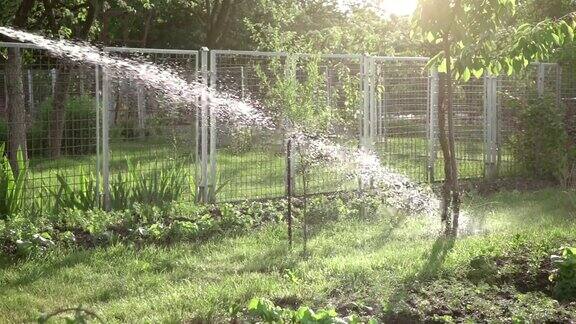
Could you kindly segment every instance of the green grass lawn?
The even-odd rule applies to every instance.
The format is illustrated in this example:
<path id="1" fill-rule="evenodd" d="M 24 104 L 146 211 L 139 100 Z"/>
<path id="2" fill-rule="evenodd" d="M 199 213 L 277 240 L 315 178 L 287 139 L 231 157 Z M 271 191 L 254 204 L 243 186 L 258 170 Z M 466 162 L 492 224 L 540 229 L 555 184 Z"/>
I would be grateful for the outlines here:
<path id="1" fill-rule="evenodd" d="M 565 195 L 555 188 L 531 193 L 504 192 L 488 197 L 469 196 L 464 201 L 466 218 L 462 226 L 465 231 L 476 235 L 464 234 L 453 243 L 437 237 L 438 221 L 430 217 L 393 215 L 384 210 L 361 219 L 342 218 L 338 221 L 312 218 L 307 257 L 301 253 L 302 247 L 299 233 L 293 252 L 287 250 L 285 226 L 272 225 L 235 237 L 216 238 L 204 243 L 181 243 L 168 247 L 150 245 L 141 247 L 124 244 L 88 250 L 56 250 L 45 256 L 0 265 L 0 319 L 4 322 L 21 322 L 38 316 L 40 312 L 81 305 L 97 312 L 108 322 L 169 322 L 203 320 L 221 322 L 226 318 L 229 307 L 236 304 L 242 305 L 255 296 L 270 298 L 279 304 L 291 306 L 305 305 L 350 310 L 352 305 L 368 305 L 379 315 L 405 308 L 413 287 L 437 287 L 447 280 L 462 280 L 470 270 L 470 261 L 477 255 L 502 255 L 525 247 L 529 256 L 538 259 L 546 258 L 549 250 L 575 241 L 576 223 Z M 454 284 L 461 292 L 456 298 L 477 294 L 484 286 Z M 473 305 L 481 312 L 497 312 L 488 299 Z M 441 292 L 454 291 L 448 286 L 442 286 Z"/>

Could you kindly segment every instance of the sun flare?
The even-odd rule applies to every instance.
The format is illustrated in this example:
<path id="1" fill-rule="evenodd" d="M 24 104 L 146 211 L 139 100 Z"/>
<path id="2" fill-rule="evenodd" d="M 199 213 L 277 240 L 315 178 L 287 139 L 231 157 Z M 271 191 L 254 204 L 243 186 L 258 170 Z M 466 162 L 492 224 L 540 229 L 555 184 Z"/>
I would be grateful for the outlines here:
<path id="1" fill-rule="evenodd" d="M 393 15 L 400 15 L 398 16 L 410 15 L 414 12 L 417 6 L 417 0 L 377 0 L 379 6 L 386 14 Z"/>

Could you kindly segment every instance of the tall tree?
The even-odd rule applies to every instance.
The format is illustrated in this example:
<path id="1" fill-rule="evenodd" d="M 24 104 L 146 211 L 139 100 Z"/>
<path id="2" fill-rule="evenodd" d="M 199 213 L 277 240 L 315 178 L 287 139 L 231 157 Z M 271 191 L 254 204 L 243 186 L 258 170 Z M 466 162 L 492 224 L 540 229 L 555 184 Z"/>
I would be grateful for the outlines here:
<path id="1" fill-rule="evenodd" d="M 8 153 L 11 165 L 16 174 L 19 172 L 17 160 L 17 153 L 20 148 L 22 150 L 24 158 L 27 159 L 26 122 L 26 116 L 22 68 L 21 55 L 19 48 L 8 48 L 8 55 L 5 67 L 6 76 L 9 81 L 7 84 L 8 108 L 8 130 L 9 134 Z M 35 0 L 23 0 L 17 8 L 11 25 L 17 28 L 22 28 L 26 26 L 28 19 L 34 8 L 35 4 Z"/>
<path id="2" fill-rule="evenodd" d="M 438 118 L 439 138 L 444 159 L 445 180 L 442 192 L 443 207 L 441 218 L 445 223 L 446 233 L 455 235 L 458 228 L 460 201 L 457 160 L 455 147 L 454 112 L 453 106 L 454 80 L 467 81 L 473 76 L 480 78 L 485 74 L 498 75 L 503 72 L 510 74 L 523 70 L 531 61 L 544 61 L 553 53 L 555 49 L 574 40 L 574 18 L 572 14 L 557 18 L 547 18 L 535 24 L 510 25 L 514 22 L 516 5 L 516 0 L 420 0 L 414 18 L 415 26 L 424 38 L 432 43 L 441 45 L 439 51 L 429 62 L 429 66 L 436 66 L 443 75 L 441 88 Z"/>
<path id="3" fill-rule="evenodd" d="M 42 15 L 45 19 L 47 28 L 50 33 L 54 35 L 59 35 L 81 40 L 86 40 L 89 35 L 92 25 L 94 21 L 97 7 L 100 3 L 96 0 L 77 0 L 64 3 L 54 0 L 42 0 Z M 52 117 L 50 123 L 48 138 L 50 156 L 54 158 L 60 157 L 62 150 L 62 145 L 65 121 L 65 108 L 69 87 L 72 77 L 72 66 L 67 62 L 60 63 L 56 70 L 56 83 L 52 103 Z"/>
<path id="4" fill-rule="evenodd" d="M 242 4 L 243 0 L 191 0 L 195 5 L 192 9 L 194 14 L 201 20 L 203 26 L 204 44 L 209 48 L 220 48 L 222 37 L 230 28 L 230 24 L 233 16 L 238 7 Z"/>

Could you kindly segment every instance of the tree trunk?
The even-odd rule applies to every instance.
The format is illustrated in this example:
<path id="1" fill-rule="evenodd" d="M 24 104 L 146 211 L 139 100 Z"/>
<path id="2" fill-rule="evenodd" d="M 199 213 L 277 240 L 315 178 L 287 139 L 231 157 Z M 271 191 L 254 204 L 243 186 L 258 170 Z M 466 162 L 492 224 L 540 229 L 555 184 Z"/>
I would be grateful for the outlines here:
<path id="1" fill-rule="evenodd" d="M 71 68 L 67 65 L 62 65 L 58 67 L 56 75 L 56 84 L 52 104 L 52 117 L 49 129 L 49 150 L 51 158 L 60 158 L 62 151 L 62 145 L 65 122 L 66 104 L 71 75 Z"/>
<path id="2" fill-rule="evenodd" d="M 460 197 L 458 173 L 455 146 L 455 131 L 454 122 L 453 99 L 453 91 L 452 68 L 451 58 L 450 41 L 448 37 L 444 37 L 444 50 L 447 63 L 446 64 L 446 110 L 448 126 L 447 132 L 449 159 L 444 162 L 450 164 L 449 170 L 451 175 L 450 178 L 449 186 L 451 193 L 451 197 L 446 197 L 447 199 L 451 198 L 452 216 L 452 227 L 451 229 L 447 223 L 447 232 L 451 232 L 452 236 L 457 234 L 459 222 L 460 204 Z"/>
<path id="3" fill-rule="evenodd" d="M 444 160 L 444 166 L 445 180 L 442 189 L 442 202 L 441 219 L 445 226 L 445 235 L 456 235 L 459 223 L 460 201 L 460 197 L 455 144 L 454 114 L 453 107 L 453 91 L 452 68 L 450 44 L 449 37 L 444 36 L 444 54 L 446 61 L 446 73 L 442 77 L 439 102 L 440 100 L 438 119 L 439 138 Z"/>
<path id="4" fill-rule="evenodd" d="M 445 178 L 442 187 L 442 197 L 441 220 L 445 225 L 445 230 L 446 234 L 449 234 L 451 227 L 451 219 L 449 210 L 451 201 L 450 194 L 451 190 L 453 173 L 451 169 L 451 154 L 446 126 L 446 121 L 447 101 L 448 95 L 447 91 L 448 87 L 448 79 L 447 75 L 441 75 L 441 79 L 439 93 L 438 131 L 439 140 L 443 156 L 444 164 L 444 172 Z"/>
<path id="5" fill-rule="evenodd" d="M 8 48 L 8 56 L 5 68 L 7 79 L 8 113 L 8 129 L 9 139 L 7 151 L 10 162 L 15 174 L 19 172 L 17 160 L 17 153 L 20 148 L 26 161 L 27 159 L 26 123 L 25 99 L 24 94 L 24 87 L 22 77 L 22 63 L 19 48 Z"/>

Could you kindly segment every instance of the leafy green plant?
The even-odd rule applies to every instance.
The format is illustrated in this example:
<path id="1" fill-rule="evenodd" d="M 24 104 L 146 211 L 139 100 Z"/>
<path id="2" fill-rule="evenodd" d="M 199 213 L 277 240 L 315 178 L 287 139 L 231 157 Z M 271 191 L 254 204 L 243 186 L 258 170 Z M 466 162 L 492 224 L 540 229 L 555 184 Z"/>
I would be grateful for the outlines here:
<path id="1" fill-rule="evenodd" d="M 7 220 L 11 216 L 21 211 L 23 206 L 24 186 L 28 170 L 22 150 L 18 148 L 17 156 L 18 174 L 15 173 L 11 166 L 9 159 L 4 155 L 5 147 L 4 143 L 0 145 L 0 219 Z"/>
<path id="2" fill-rule="evenodd" d="M 93 209 L 97 206 L 98 200 L 95 175 L 91 172 L 81 171 L 81 175 L 77 177 L 70 177 L 64 174 L 57 174 L 56 177 L 58 184 L 57 188 L 46 187 L 48 191 L 54 199 L 55 203 L 54 212 L 58 212 L 69 209 L 76 209 L 85 211 Z"/>
<path id="3" fill-rule="evenodd" d="M 134 164 L 129 158 L 125 158 L 127 169 L 127 173 L 119 173 L 111 179 L 110 187 L 111 205 L 112 209 L 122 210 L 132 207 L 135 203 L 146 204 L 156 206 L 161 206 L 173 201 L 177 201 L 184 193 L 188 188 L 188 175 L 185 167 L 185 163 L 172 161 L 167 163 L 163 163 L 148 172 L 138 163 Z"/>
<path id="4" fill-rule="evenodd" d="M 134 201 L 146 204 L 159 205 L 178 200 L 185 190 L 188 178 L 185 173 L 184 166 L 180 163 L 173 163 L 163 164 L 159 169 L 155 169 L 147 174 L 141 172 L 140 164 L 133 165 L 129 162 L 129 171 L 133 180 L 132 199 Z"/>
<path id="5" fill-rule="evenodd" d="M 247 313 L 255 319 L 268 323 L 316 323 L 320 324 L 337 323 L 363 323 L 357 316 L 351 316 L 345 319 L 339 317 L 338 313 L 333 309 L 315 311 L 309 307 L 303 306 L 295 310 L 284 308 L 277 306 L 270 300 L 263 298 L 253 298 L 248 304 L 247 309 Z M 374 324 L 378 322 L 371 318 L 367 323 Z M 232 308 L 237 312 L 238 312 L 238 308 Z"/>
<path id="6" fill-rule="evenodd" d="M 132 189 L 131 177 L 130 173 L 126 174 L 120 172 L 111 178 L 110 185 L 110 202 L 112 210 L 123 210 L 127 209 L 131 206 L 132 198 Z"/>
<path id="7" fill-rule="evenodd" d="M 566 150 L 567 137 L 563 123 L 563 111 L 556 103 L 556 99 L 549 96 L 540 97 L 532 93 L 528 98 L 512 99 L 511 104 L 516 115 L 517 123 L 515 131 L 511 138 L 511 148 L 516 160 L 522 165 L 522 171 L 526 174 L 540 178 L 552 178 L 559 179 L 561 171 L 569 157 Z"/>
<path id="8" fill-rule="evenodd" d="M 550 277 L 551 281 L 555 282 L 554 293 L 559 299 L 568 300 L 576 298 L 576 247 L 565 247 L 560 249 L 560 254 L 551 256 L 552 263 L 556 266 L 556 268 Z"/>

